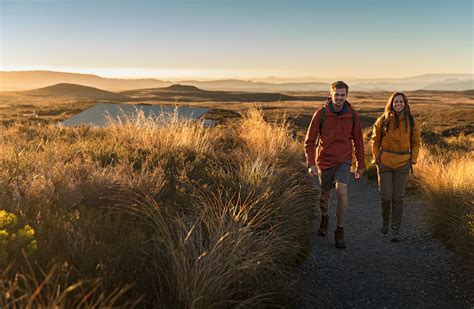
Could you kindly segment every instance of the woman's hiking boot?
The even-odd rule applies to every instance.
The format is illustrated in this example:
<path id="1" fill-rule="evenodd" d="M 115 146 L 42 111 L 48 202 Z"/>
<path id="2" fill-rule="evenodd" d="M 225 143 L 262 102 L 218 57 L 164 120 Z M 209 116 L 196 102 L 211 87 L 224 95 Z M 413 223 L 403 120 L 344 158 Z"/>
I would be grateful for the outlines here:
<path id="1" fill-rule="evenodd" d="M 336 248 L 346 248 L 346 245 L 344 239 L 344 229 L 341 227 L 337 227 L 336 231 L 335 232 L 335 244 Z"/>
<path id="2" fill-rule="evenodd" d="M 384 234 L 388 234 L 389 229 L 389 225 L 387 221 L 386 223 L 384 220 L 382 227 L 381 228 L 381 233 Z"/>
<path id="3" fill-rule="evenodd" d="M 391 241 L 394 242 L 399 242 L 400 240 L 400 232 L 399 228 L 393 228 L 392 231 L 391 235 L 392 237 Z"/>
<path id="4" fill-rule="evenodd" d="M 324 236 L 323 237 L 327 235 L 328 229 L 329 219 L 329 215 L 322 215 L 321 220 L 320 227 L 319 227 L 317 235 L 322 236 Z"/>

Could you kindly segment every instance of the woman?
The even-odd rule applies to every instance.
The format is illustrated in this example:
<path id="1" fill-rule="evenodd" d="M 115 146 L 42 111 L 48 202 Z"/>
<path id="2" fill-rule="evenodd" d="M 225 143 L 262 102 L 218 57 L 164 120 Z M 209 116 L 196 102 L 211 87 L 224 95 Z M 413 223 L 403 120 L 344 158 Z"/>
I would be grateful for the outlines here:
<path id="1" fill-rule="evenodd" d="M 411 114 L 406 95 L 401 92 L 395 92 L 390 97 L 385 108 L 383 115 L 377 119 L 373 127 L 372 148 L 373 158 L 377 168 L 383 224 L 381 230 L 382 234 L 387 234 L 389 230 L 389 223 L 392 229 L 391 237 L 393 242 L 399 242 L 399 237 L 403 211 L 403 198 L 410 169 L 417 161 L 420 145 L 420 131 L 419 126 Z"/>

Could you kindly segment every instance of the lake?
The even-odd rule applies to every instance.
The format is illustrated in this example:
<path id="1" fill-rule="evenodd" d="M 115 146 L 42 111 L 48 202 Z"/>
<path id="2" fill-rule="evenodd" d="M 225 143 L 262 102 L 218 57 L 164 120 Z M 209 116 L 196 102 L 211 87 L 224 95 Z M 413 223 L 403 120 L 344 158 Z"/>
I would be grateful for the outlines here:
<path id="1" fill-rule="evenodd" d="M 164 114 L 172 114 L 177 112 L 179 118 L 202 120 L 204 125 L 209 126 L 215 126 L 215 121 L 207 119 L 203 116 L 211 110 L 207 108 L 181 107 L 152 105 L 135 105 L 106 103 L 100 103 L 62 122 L 63 126 L 70 127 L 84 125 L 90 125 L 102 127 L 107 125 L 111 119 L 118 121 L 121 121 L 132 118 L 141 113 L 147 117 L 157 117 Z"/>

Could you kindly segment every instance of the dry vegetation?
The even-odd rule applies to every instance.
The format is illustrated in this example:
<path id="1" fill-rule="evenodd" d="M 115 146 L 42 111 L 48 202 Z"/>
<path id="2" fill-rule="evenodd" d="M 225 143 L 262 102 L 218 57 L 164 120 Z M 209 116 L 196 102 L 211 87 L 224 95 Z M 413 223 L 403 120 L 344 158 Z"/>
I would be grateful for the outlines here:
<path id="1" fill-rule="evenodd" d="M 137 304 L 149 306 L 195 308 L 228 307 L 237 304 L 252 306 L 278 306 L 290 302 L 287 286 L 295 267 L 302 261 L 308 249 L 315 195 L 301 176 L 302 172 L 300 146 L 288 136 L 288 126 L 283 120 L 279 125 L 265 123 L 259 110 L 251 110 L 237 126 L 209 130 L 195 123 L 179 121 L 175 115 L 152 120 L 139 115 L 123 126 L 113 125 L 106 128 L 63 128 L 51 126 L 14 125 L 0 132 L 0 209 L 0 252 L 4 256 L 0 278 L 0 306 L 25 307 L 133 306 Z"/>
<path id="2" fill-rule="evenodd" d="M 6 125 L 16 122 L 27 123 L 42 123 L 46 124 L 64 120 L 98 103 L 96 100 L 79 100 L 73 97 L 63 97 L 59 98 L 30 95 L 20 92 L 0 92 L 0 123 Z"/>
<path id="3" fill-rule="evenodd" d="M 423 91 L 412 91 L 407 93 L 413 111 L 418 120 L 425 122 L 425 126 L 446 136 L 457 135 L 461 132 L 468 134 L 474 133 L 474 98 L 471 92 Z M 23 122 L 54 122 L 64 120 L 81 111 L 100 102 L 112 102 L 113 100 L 104 101 L 98 100 L 87 100 L 70 97 L 39 96 L 32 92 L 0 92 L 0 123 L 9 124 L 12 120 Z M 292 92 L 287 94 L 291 96 L 322 98 L 317 101 L 290 101 L 268 102 L 261 103 L 266 118 L 271 121 L 286 111 L 293 128 L 301 139 L 304 135 L 307 127 L 316 108 L 322 105 L 328 92 Z M 119 102 L 126 104 L 137 104 L 137 98 L 140 104 L 151 104 L 189 106 L 195 106 L 215 109 L 214 118 L 219 119 L 231 117 L 235 117 L 235 112 L 240 113 L 244 112 L 253 106 L 255 102 L 220 102 L 217 97 L 201 102 L 166 100 L 155 101 L 157 100 L 136 97 L 132 101 Z M 386 92 L 349 92 L 349 100 L 361 115 L 363 127 L 369 127 L 382 112 L 390 93 Z"/>
<path id="4" fill-rule="evenodd" d="M 0 93 L 0 121 L 5 125 L 0 132 L 0 210 L 0 242 L 0 268 L 5 269 L 0 276 L 0 305 L 62 307 L 133 305 L 193 307 L 227 307 L 237 304 L 252 306 L 279 306 L 291 301 L 286 286 L 293 269 L 304 257 L 309 244 L 315 197 L 301 175 L 305 174 L 301 142 L 314 110 L 324 102 L 270 102 L 262 104 L 263 114 L 252 109 L 253 103 L 188 102 L 179 104 L 215 108 L 214 119 L 233 118 L 226 126 L 209 130 L 189 122 L 178 122 L 174 117 L 159 120 L 136 117 L 124 126 L 112 125 L 107 128 L 61 128 L 50 124 L 94 105 L 98 101 L 78 101 L 74 99 L 39 97 L 15 93 Z M 427 217 L 436 236 L 469 260 L 473 259 L 474 228 L 473 167 L 473 144 L 474 102 L 470 93 L 417 91 L 408 93 L 414 115 L 423 123 L 424 149 L 410 186 L 421 194 L 427 206 Z M 350 93 L 350 101 L 361 113 L 366 141 L 370 139 L 370 126 L 382 111 L 389 93 L 356 93 Z M 370 150 L 366 147 L 369 177 L 376 171 L 370 167 Z M 289 116 L 289 123 L 279 119 L 284 112 Z M 318 92 L 307 95 L 322 96 L 327 94 Z M 294 140 L 289 137 L 293 131 L 298 138 Z M 250 110 L 243 119 L 237 116 Z M 147 104 L 159 104 L 154 101 L 142 101 Z"/>
<path id="5" fill-rule="evenodd" d="M 432 229 L 434 236 L 442 240 L 445 244 L 453 249 L 466 260 L 466 264 L 472 268 L 474 259 L 474 138 L 462 136 L 441 139 L 442 143 L 436 144 L 426 144 L 420 154 L 420 159 L 415 169 L 416 177 L 414 183 L 422 195 L 426 209 L 426 218 Z"/>

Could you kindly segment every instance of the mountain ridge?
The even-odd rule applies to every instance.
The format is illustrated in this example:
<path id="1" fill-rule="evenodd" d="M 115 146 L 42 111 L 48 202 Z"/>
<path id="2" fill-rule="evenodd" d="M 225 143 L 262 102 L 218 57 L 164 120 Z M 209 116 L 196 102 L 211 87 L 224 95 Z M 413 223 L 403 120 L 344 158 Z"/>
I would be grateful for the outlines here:
<path id="1" fill-rule="evenodd" d="M 263 81 L 259 79 L 255 80 L 243 79 L 226 79 L 206 81 L 188 80 L 174 82 L 152 78 L 132 79 L 102 77 L 98 75 L 66 72 L 42 71 L 0 71 L 0 91 L 15 91 L 35 89 L 61 83 L 72 83 L 112 91 L 120 91 L 150 88 L 168 87 L 174 84 L 185 84 L 207 90 L 266 92 L 282 92 L 301 91 L 305 92 L 318 91 L 328 91 L 330 81 L 320 82 L 321 78 L 314 78 L 316 81 L 307 81 L 275 83 L 280 80 L 276 77 L 271 77 L 272 83 Z M 460 91 L 473 89 L 474 74 L 425 74 L 403 78 L 361 79 L 346 79 L 352 91 L 411 91 L 420 89 L 441 90 L 453 90 Z"/>

